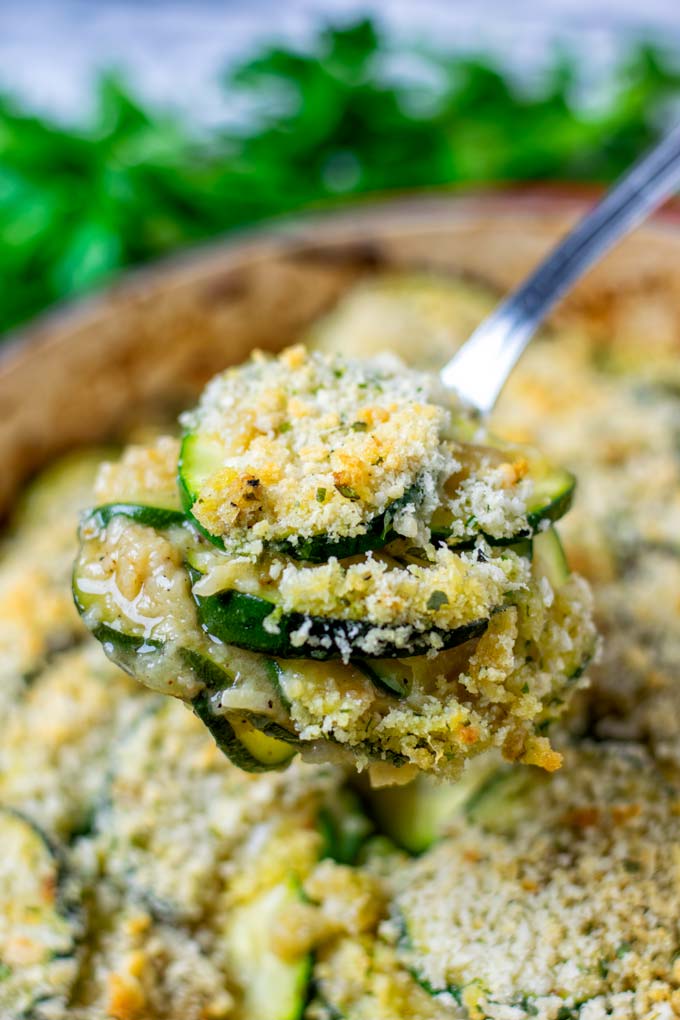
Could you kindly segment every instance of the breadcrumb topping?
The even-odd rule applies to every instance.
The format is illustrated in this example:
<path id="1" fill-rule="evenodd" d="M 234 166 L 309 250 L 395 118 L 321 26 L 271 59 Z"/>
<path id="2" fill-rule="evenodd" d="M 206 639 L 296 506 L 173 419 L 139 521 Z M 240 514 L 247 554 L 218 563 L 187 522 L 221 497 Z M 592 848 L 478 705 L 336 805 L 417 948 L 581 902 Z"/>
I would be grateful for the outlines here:
<path id="1" fill-rule="evenodd" d="M 640 749 L 601 745 L 568 752 L 566 767 L 549 780 L 528 779 L 522 814 L 515 803 L 505 831 L 502 783 L 488 809 L 495 831 L 489 832 L 459 822 L 447 840 L 397 875 L 393 922 L 386 932 L 401 933 L 399 952 L 406 965 L 435 991 L 453 993 L 465 1002 L 469 1017 L 552 1019 L 570 1008 L 593 1020 L 611 1016 L 673 1016 L 680 1006 L 680 971 L 676 965 L 680 934 L 680 786 L 663 778 Z"/>
<path id="2" fill-rule="evenodd" d="M 434 400 L 433 377 L 410 371 L 396 359 L 384 357 L 366 363 L 308 353 L 303 347 L 292 347 L 274 359 L 256 355 L 244 365 L 221 374 L 207 386 L 198 408 L 182 417 L 183 426 L 191 433 L 183 452 L 183 473 L 196 484 L 192 512 L 203 528 L 233 544 L 248 538 L 271 541 L 303 538 L 323 533 L 334 539 L 364 533 L 370 521 L 413 490 L 413 508 L 429 504 L 431 511 L 441 480 L 457 467 L 451 448 L 441 442 L 451 420 L 450 410 Z M 193 477 L 194 462 L 203 457 L 198 479 Z M 408 531 L 407 521 L 396 519 L 394 526 Z"/>

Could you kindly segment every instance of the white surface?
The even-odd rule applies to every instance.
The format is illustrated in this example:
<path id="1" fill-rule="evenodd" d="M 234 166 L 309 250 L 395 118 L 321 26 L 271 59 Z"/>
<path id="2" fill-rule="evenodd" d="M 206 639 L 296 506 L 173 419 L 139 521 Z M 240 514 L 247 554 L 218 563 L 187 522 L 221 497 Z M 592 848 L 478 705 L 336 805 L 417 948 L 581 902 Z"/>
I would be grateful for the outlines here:
<path id="1" fill-rule="evenodd" d="M 0 0 L 0 89 L 24 96 L 35 109 L 52 111 L 68 119 L 82 115 L 91 96 L 91 82 L 98 68 L 122 68 L 145 97 L 191 112 L 199 123 L 223 122 L 239 112 L 228 108 L 219 87 L 219 73 L 226 64 L 243 58 L 261 43 L 277 40 L 304 42 L 324 20 L 344 20 L 369 12 L 397 43 L 416 40 L 450 49 L 499 52 L 519 74 L 539 72 L 557 42 L 587 53 L 589 70 L 595 81 L 631 38 L 642 34 L 680 51 L 680 0 L 539 0 L 324 0 L 137 0 Z"/>

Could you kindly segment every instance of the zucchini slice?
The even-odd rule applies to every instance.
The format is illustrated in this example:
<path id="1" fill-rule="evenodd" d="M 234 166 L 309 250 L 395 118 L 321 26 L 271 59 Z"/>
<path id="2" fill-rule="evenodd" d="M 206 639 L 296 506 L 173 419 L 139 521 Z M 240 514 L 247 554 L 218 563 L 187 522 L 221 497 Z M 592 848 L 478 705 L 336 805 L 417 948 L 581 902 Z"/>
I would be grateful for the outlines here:
<path id="1" fill-rule="evenodd" d="M 567 558 L 558 533 L 554 527 L 550 527 L 538 533 L 533 540 L 532 569 L 536 577 L 545 577 L 556 591 L 568 580 L 570 573 Z"/>
<path id="2" fill-rule="evenodd" d="M 384 547 L 395 535 L 392 526 L 395 516 L 411 503 L 417 502 L 420 497 L 420 487 L 416 484 L 409 488 L 382 513 L 377 514 L 366 523 L 364 530 L 355 535 L 333 538 L 323 533 L 280 540 L 268 544 L 271 548 L 295 559 L 310 562 L 325 562 L 331 557 L 346 558 Z M 207 530 L 192 513 L 200 491 L 207 479 L 218 471 L 221 465 L 222 448 L 213 438 L 197 433 L 185 433 L 180 450 L 178 482 L 181 501 L 186 515 L 194 526 L 212 543 L 221 550 L 225 548 L 223 538 Z"/>
<path id="3" fill-rule="evenodd" d="M 101 505 L 88 513 L 87 518 L 97 527 L 103 529 L 117 516 L 123 516 L 140 524 L 160 530 L 164 530 L 170 527 L 183 524 L 185 520 L 183 512 L 177 509 L 158 505 L 135 503 L 110 503 Z"/>
<path id="4" fill-rule="evenodd" d="M 543 473 L 534 475 L 534 489 L 532 496 L 527 505 L 527 515 L 530 528 L 535 532 L 543 521 L 555 522 L 567 513 L 572 504 L 576 487 L 576 479 L 574 475 L 565 469 L 552 466 Z"/>
<path id="5" fill-rule="evenodd" d="M 256 595 L 239 592 L 232 589 L 208 596 L 195 596 L 200 620 L 208 633 L 222 642 L 280 658 L 301 658 L 302 647 L 294 636 L 301 631 L 306 634 L 305 654 L 311 659 L 324 660 L 341 658 L 363 638 L 380 632 L 376 625 L 362 620 L 320 617 L 298 612 L 278 613 L 275 603 Z M 440 650 L 452 648 L 480 635 L 487 627 L 488 619 L 473 621 L 448 632 L 434 627 L 423 633 L 415 631 L 407 648 L 392 644 L 387 636 L 377 647 L 375 653 L 361 652 L 362 658 L 403 658 L 426 654 L 432 647 L 431 636 L 435 635 L 441 640 Z M 192 575 L 195 580 L 199 575 L 193 571 Z"/>
<path id="6" fill-rule="evenodd" d="M 237 716 L 218 714 L 214 711 L 210 695 L 204 692 L 194 699 L 191 706 L 197 716 L 210 732 L 218 747 L 233 764 L 247 772 L 255 773 L 284 768 L 297 753 L 294 735 L 290 733 L 290 739 L 282 740 L 255 726 L 251 718 L 246 715 Z M 277 731 L 283 729 L 277 726 Z"/>
<path id="7" fill-rule="evenodd" d="M 375 828 L 373 823 L 365 813 L 360 799 L 354 791 L 348 788 L 342 788 L 320 808 L 317 823 L 323 839 L 323 844 L 320 857 L 329 858 L 341 864 L 354 865 L 360 852 L 367 840 L 374 832 Z"/>
<path id="8" fill-rule="evenodd" d="M 422 774 L 403 786 L 382 787 L 368 791 L 368 802 L 379 831 L 386 835 L 399 847 L 414 855 L 422 854 L 444 835 L 447 823 L 463 813 L 470 799 L 484 782 L 489 773 L 496 773 L 498 766 L 495 756 L 485 755 L 468 763 L 466 770 L 455 783 L 442 783 Z"/>
<path id="9" fill-rule="evenodd" d="M 535 535 L 544 522 L 555 522 L 568 511 L 572 504 L 576 486 L 576 479 L 572 473 L 551 463 L 528 449 L 525 455 L 529 465 L 528 473 L 533 483 L 533 490 L 526 506 L 527 527 L 512 535 L 501 538 L 486 534 L 478 524 L 473 524 L 473 535 L 468 534 L 459 540 L 452 538 L 452 526 L 450 512 L 444 506 L 435 511 L 431 520 L 431 531 L 434 539 L 444 541 L 456 548 L 473 545 L 477 536 L 482 535 L 492 545 L 503 546 L 512 544 L 523 538 Z M 487 437 L 489 453 L 501 454 L 505 452 L 520 454 L 521 448 L 515 448 L 494 437 Z"/>
<path id="10" fill-rule="evenodd" d="M 291 877 L 260 894 L 252 901 L 232 911 L 226 937 L 226 946 L 233 975 L 242 992 L 242 1015 L 250 1020 L 301 1020 L 307 1001 L 312 969 L 311 953 L 305 953 L 294 959 L 285 959 L 276 953 L 272 944 L 272 936 L 286 910 L 302 900 L 302 892 L 297 881 Z"/>
<path id="11" fill-rule="evenodd" d="M 78 971 L 78 946 L 84 932 L 77 881 L 67 871 L 59 850 L 33 822 L 14 810 L 0 807 L 0 845 L 2 849 L 2 863 L 0 867 L 0 914 L 3 920 L 0 926 L 0 1015 L 6 1020 L 22 1020 L 26 1017 L 48 1017 L 64 1010 Z"/>
<path id="12" fill-rule="evenodd" d="M 465 808 L 466 817 L 472 822 L 491 832 L 500 833 L 508 833 L 530 812 L 530 804 L 528 796 L 537 785 L 546 782 L 546 773 L 531 767 L 513 765 L 499 767 L 493 770 L 479 788 L 467 801 Z"/>
<path id="13" fill-rule="evenodd" d="M 378 687 L 387 693 L 397 697 L 405 697 L 411 692 L 413 681 L 413 672 L 408 663 L 401 662 L 395 659 L 381 660 L 377 659 L 371 661 L 353 660 L 353 664 L 362 672 Z"/>
<path id="14" fill-rule="evenodd" d="M 295 735 L 286 731 L 268 716 L 244 711 L 229 713 L 229 719 L 214 711 L 211 698 L 214 693 L 232 687 L 238 672 L 255 670 L 262 675 L 262 682 L 270 691 L 271 679 L 262 662 L 244 653 L 214 645 L 216 658 L 211 653 L 211 643 L 195 623 L 196 633 L 187 635 L 195 643 L 193 647 L 149 636 L 146 618 L 141 622 L 127 612 L 125 600 L 111 599 L 108 586 L 93 586 L 81 573 L 79 561 L 74 569 L 73 588 L 76 605 L 82 615 L 89 617 L 93 635 L 100 641 L 107 656 L 124 670 L 155 687 L 156 674 L 163 673 L 166 693 L 184 694 L 187 679 L 197 695 L 188 694 L 194 711 L 207 727 L 223 753 L 236 765 L 245 771 L 258 772 L 284 766 L 296 754 Z M 283 732 L 288 738 L 284 741 L 279 738 Z M 194 604 L 187 594 L 192 612 Z"/>

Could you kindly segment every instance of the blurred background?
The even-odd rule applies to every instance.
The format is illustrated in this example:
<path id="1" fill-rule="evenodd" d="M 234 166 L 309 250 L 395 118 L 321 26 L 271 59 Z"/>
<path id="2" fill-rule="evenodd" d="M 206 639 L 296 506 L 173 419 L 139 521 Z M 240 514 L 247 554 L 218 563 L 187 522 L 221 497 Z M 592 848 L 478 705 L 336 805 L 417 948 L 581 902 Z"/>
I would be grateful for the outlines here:
<path id="1" fill-rule="evenodd" d="M 0 0 L 0 337 L 56 302 L 101 286 L 122 269 L 272 217 L 337 205 L 364 196 L 415 188 L 460 188 L 532 181 L 606 182 L 614 177 L 680 113 L 680 4 L 675 0 L 512 0 L 326 0 L 247 0 L 147 0 Z"/>

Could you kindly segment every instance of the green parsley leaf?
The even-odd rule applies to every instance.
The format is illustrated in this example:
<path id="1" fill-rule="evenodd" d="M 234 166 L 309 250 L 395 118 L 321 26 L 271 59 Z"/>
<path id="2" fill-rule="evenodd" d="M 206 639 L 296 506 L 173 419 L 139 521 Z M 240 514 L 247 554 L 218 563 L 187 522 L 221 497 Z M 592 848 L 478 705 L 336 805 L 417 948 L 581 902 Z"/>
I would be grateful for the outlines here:
<path id="1" fill-rule="evenodd" d="M 436 611 L 445 605 L 449 605 L 449 600 L 445 592 L 438 590 L 434 590 L 430 595 L 427 602 L 427 609 L 429 610 Z"/>

